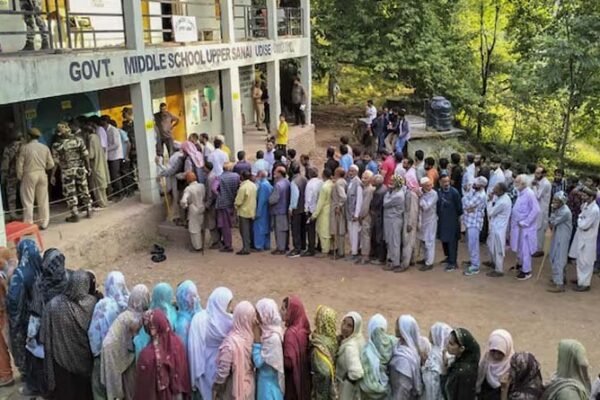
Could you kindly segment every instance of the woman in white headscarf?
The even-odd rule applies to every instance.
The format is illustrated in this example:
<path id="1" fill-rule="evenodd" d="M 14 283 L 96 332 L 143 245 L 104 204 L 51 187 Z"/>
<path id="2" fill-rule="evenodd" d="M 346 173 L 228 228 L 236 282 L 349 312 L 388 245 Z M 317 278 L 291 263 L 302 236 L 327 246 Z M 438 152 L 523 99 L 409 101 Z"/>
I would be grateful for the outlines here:
<path id="1" fill-rule="evenodd" d="M 495 400 L 500 399 L 501 391 L 501 381 L 503 376 L 509 372 L 510 368 L 510 360 L 514 353 L 513 339 L 511 335 L 508 331 L 501 329 L 491 332 L 488 342 L 488 348 L 480 361 L 477 384 L 478 400 Z"/>
<path id="2" fill-rule="evenodd" d="M 452 330 L 450 326 L 444 323 L 438 322 L 432 326 L 430 333 L 430 339 L 432 347 L 422 369 L 422 376 L 424 387 L 424 392 L 421 400 L 438 400 L 442 398 L 441 377 L 443 366 L 443 354 L 445 351 L 449 336 Z"/>
<path id="3" fill-rule="evenodd" d="M 421 376 L 421 351 L 419 345 L 421 337 L 419 327 L 415 319 L 410 315 L 402 315 L 398 320 L 396 328 L 396 335 L 399 339 L 398 343 L 394 349 L 390 372 L 390 379 L 392 391 L 392 400 L 417 400 L 423 391 L 423 386 Z"/>
<path id="4" fill-rule="evenodd" d="M 365 344 L 364 338 L 361 331 L 362 325 L 362 317 L 356 312 L 349 312 L 342 320 L 341 332 L 342 340 L 338 352 L 336 364 L 336 378 L 338 385 L 339 400 L 349 400 L 360 399 L 360 392 L 359 381 L 364 377 L 364 372 L 360 358 L 361 353 Z"/>
<path id="5" fill-rule="evenodd" d="M 371 400 L 386 399 L 391 391 L 389 383 L 388 366 L 393 354 L 393 350 L 398 340 L 387 332 L 388 325 L 386 319 L 380 314 L 376 314 L 370 320 L 368 324 L 368 343 L 364 348 L 361 355 L 361 360 L 364 372 L 364 375 L 360 382 L 361 398 Z"/>
<path id="6" fill-rule="evenodd" d="M 256 305 L 256 309 L 259 323 L 254 330 L 254 342 L 252 352 L 252 359 L 257 372 L 257 399 L 262 400 L 282 400 L 285 389 L 284 364 L 283 347 L 282 348 L 283 334 L 282 319 L 280 315 L 277 303 L 274 300 L 265 298 L 258 301 Z"/>
<path id="7" fill-rule="evenodd" d="M 223 287 L 219 287 L 214 290 L 208 298 L 206 310 L 196 314 L 192 320 L 189 331 L 188 342 L 188 357 L 193 391 L 199 391 L 203 399 L 212 399 L 212 390 L 216 375 L 216 359 L 219 348 L 232 327 L 232 304 L 233 295 L 230 289 Z"/>

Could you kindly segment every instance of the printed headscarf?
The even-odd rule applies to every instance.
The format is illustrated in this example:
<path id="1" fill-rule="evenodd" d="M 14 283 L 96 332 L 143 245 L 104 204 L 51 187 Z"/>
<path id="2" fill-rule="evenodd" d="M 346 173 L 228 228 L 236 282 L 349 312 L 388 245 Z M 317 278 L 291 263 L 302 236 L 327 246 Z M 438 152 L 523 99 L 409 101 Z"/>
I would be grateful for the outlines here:
<path id="1" fill-rule="evenodd" d="M 44 305 L 57 295 L 63 293 L 67 287 L 68 282 L 67 277 L 67 273 L 65 267 L 65 257 L 59 250 L 52 248 L 45 251 L 42 263 L 41 273 L 37 278 L 34 287 L 33 299 L 31 307 L 31 311 L 38 316 L 42 316 Z"/>
<path id="2" fill-rule="evenodd" d="M 204 167 L 204 159 L 203 155 L 196 147 L 192 142 L 188 141 L 184 141 L 181 145 L 181 149 L 192 161 L 195 167 L 200 168 Z"/>
<path id="3" fill-rule="evenodd" d="M 177 305 L 178 309 L 177 314 L 177 320 L 175 326 L 175 332 L 180 338 L 187 349 L 187 347 L 189 328 L 194 315 L 201 310 L 200 297 L 199 297 L 196 285 L 190 280 L 186 280 L 179 285 L 177 289 L 176 296 Z"/>
<path id="4" fill-rule="evenodd" d="M 260 317 L 262 333 L 261 338 L 262 343 L 261 354 L 264 361 L 270 366 L 278 372 L 278 380 L 282 393 L 285 392 L 284 359 L 283 358 L 283 334 L 282 319 L 280 315 L 277 303 L 272 299 L 265 298 L 258 301 L 256 305 L 256 309 Z"/>

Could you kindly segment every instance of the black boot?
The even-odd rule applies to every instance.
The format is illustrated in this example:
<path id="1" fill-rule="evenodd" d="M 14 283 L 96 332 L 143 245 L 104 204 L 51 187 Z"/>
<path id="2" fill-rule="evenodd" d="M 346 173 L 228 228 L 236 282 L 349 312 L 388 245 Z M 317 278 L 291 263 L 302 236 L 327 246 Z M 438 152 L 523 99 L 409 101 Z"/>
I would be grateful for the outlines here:
<path id="1" fill-rule="evenodd" d="M 66 218 L 66 222 L 72 223 L 76 223 L 79 222 L 79 216 L 76 214 L 72 214 L 72 215 Z"/>
<path id="2" fill-rule="evenodd" d="M 24 47 L 23 47 L 21 51 L 34 51 L 35 49 L 33 41 L 26 41 L 26 43 Z"/>

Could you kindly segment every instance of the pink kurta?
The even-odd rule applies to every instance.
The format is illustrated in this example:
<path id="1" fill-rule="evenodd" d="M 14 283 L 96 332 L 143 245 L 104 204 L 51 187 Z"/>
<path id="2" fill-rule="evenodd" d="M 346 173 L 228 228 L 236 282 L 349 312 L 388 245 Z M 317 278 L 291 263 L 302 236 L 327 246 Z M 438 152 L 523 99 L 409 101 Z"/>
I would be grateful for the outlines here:
<path id="1" fill-rule="evenodd" d="M 540 211 L 539 204 L 534 193 L 531 188 L 526 188 L 520 192 L 514 205 L 511 216 L 511 222 L 510 241 L 511 249 L 516 252 L 523 248 L 528 248 L 532 255 L 537 249 L 537 218 Z"/>

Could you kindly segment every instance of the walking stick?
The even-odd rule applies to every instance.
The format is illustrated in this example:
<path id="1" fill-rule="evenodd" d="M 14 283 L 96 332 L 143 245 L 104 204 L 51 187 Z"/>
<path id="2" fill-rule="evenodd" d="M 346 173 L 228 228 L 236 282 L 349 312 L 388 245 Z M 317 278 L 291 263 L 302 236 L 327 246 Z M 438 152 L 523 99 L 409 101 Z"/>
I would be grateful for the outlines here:
<path id="1" fill-rule="evenodd" d="M 551 240 L 549 245 L 548 243 L 548 240 L 546 240 L 545 243 L 543 251 L 544 251 L 544 254 L 541 265 L 536 278 L 536 282 L 538 282 L 541 276 L 542 272 L 544 268 L 548 253 L 549 253 L 550 249 L 549 249 L 551 245 Z"/>

